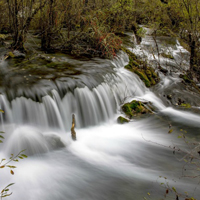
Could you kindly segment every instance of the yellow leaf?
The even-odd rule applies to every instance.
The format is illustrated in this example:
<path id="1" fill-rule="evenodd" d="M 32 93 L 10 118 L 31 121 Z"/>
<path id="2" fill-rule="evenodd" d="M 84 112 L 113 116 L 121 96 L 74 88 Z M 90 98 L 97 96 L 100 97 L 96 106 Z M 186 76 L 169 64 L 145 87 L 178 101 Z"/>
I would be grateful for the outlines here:
<path id="1" fill-rule="evenodd" d="M 10 172 L 13 176 L 14 174 L 13 170 L 10 170 Z"/>
<path id="2" fill-rule="evenodd" d="M 173 129 L 170 129 L 168 133 L 171 134 L 173 131 Z"/>

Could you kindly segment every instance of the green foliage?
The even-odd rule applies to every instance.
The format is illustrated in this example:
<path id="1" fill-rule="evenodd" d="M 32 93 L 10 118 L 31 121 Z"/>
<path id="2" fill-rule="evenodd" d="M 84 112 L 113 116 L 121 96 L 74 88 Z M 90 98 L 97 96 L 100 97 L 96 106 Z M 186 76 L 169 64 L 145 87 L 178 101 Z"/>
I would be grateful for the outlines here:
<path id="1" fill-rule="evenodd" d="M 10 174 L 13 175 L 14 175 L 14 173 L 13 169 L 17 168 L 16 167 L 15 165 L 10 165 L 11 162 L 19 162 L 19 158 L 20 159 L 28 158 L 26 157 L 28 156 L 22 153 L 26 150 L 21 150 L 23 151 L 20 151 L 17 155 L 11 154 L 10 158 L 7 161 L 4 157 L 0 162 L 0 169 L 7 168 L 11 169 L 10 170 Z M 1 200 L 3 198 L 11 195 L 12 193 L 10 191 L 10 186 L 11 186 L 15 183 L 10 183 L 12 184 L 9 184 L 1 190 L 0 196 Z"/>
<path id="2" fill-rule="evenodd" d="M 142 27 L 140 27 L 137 31 L 137 36 L 142 37 L 144 37 L 146 33 L 146 30 Z"/>
<path id="3" fill-rule="evenodd" d="M 77 34 L 76 37 L 72 38 L 69 42 L 70 47 L 69 45 L 67 48 L 71 48 L 71 52 L 74 54 L 78 54 L 79 55 L 83 54 L 87 54 L 91 56 L 99 56 L 109 58 L 116 56 L 116 53 L 120 50 L 122 42 L 120 38 L 113 33 L 109 32 L 109 28 L 102 22 L 96 17 L 95 17 L 91 15 L 84 18 L 83 19 L 84 25 L 84 29 Z"/>

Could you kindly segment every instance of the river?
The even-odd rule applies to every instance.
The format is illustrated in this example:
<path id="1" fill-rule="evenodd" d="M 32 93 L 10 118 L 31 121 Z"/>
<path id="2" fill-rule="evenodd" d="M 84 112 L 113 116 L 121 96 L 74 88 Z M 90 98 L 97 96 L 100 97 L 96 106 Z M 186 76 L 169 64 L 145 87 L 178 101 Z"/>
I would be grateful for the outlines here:
<path id="1" fill-rule="evenodd" d="M 13 193 L 8 199 L 33 200 L 79 200 L 138 200 L 146 198 L 155 200 L 164 199 L 166 188 L 164 183 L 168 184 L 170 188 L 175 187 L 179 193 L 188 192 L 191 196 L 198 198 L 200 193 L 197 179 L 183 177 L 188 172 L 183 173 L 184 159 L 185 153 L 173 152 L 173 146 L 189 152 L 187 143 L 178 137 L 182 129 L 188 137 L 195 141 L 199 141 L 200 117 L 198 113 L 191 110 L 173 108 L 172 103 L 165 97 L 170 91 L 183 96 L 188 100 L 196 98 L 194 109 L 198 110 L 199 97 L 193 96 L 186 90 L 182 90 L 178 87 L 182 80 L 177 76 L 181 73 L 180 67 L 188 68 L 187 58 L 188 54 L 177 41 L 170 48 L 162 45 L 166 38 L 159 38 L 160 50 L 170 51 L 176 59 L 158 58 L 152 47 L 155 47 L 154 41 L 148 34 L 140 44 L 129 49 L 139 56 L 146 59 L 156 67 L 157 60 L 170 71 L 166 76 L 160 72 L 161 80 L 159 84 L 150 89 L 145 87 L 144 83 L 134 74 L 123 68 L 128 62 L 128 56 L 121 51 L 114 60 L 108 60 L 96 58 L 89 60 L 79 60 L 74 58 L 54 55 L 53 59 L 59 59 L 66 62 L 74 63 L 76 70 L 81 73 L 65 77 L 61 76 L 54 81 L 43 79 L 30 86 L 18 88 L 16 83 L 11 88 L 1 87 L 0 106 L 6 112 L 1 114 L 1 130 L 6 132 L 4 142 L 1 146 L 0 158 L 8 158 L 11 153 L 17 154 L 21 150 L 26 149 L 25 153 L 29 157 L 14 164 L 18 167 L 14 170 L 14 175 L 9 175 L 9 169 L 1 169 L 0 178 L 0 187 L 10 183 L 16 183 L 11 188 Z M 121 105 L 133 99 L 152 102 L 155 108 L 154 114 L 131 120 L 128 124 L 121 125 L 117 124 L 117 118 L 121 113 Z M 70 131 L 73 112 L 76 117 L 76 127 L 77 141 L 72 140 Z M 6 75 L 9 71 L 9 62 L 1 61 L 1 70 Z M 175 193 L 169 193 L 165 199 L 176 198 Z M 193 171 L 188 171 L 189 175 L 193 175 Z M 173 128 L 172 134 L 167 133 Z M 15 79 L 14 75 L 11 80 Z"/>

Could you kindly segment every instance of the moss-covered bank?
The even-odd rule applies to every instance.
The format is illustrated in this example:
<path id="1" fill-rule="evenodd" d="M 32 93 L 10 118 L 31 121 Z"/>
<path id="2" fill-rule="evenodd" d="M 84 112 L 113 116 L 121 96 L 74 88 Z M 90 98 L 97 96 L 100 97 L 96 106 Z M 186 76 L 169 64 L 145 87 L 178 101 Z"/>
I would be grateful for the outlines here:
<path id="1" fill-rule="evenodd" d="M 129 50 L 124 47 L 122 47 L 122 50 L 128 54 L 129 58 L 129 64 L 125 66 L 125 68 L 137 74 L 144 83 L 145 83 L 146 87 L 150 87 L 154 85 L 159 82 L 159 77 L 158 75 L 153 68 L 147 65 L 148 64 L 144 62 L 137 58 L 137 56 Z"/>

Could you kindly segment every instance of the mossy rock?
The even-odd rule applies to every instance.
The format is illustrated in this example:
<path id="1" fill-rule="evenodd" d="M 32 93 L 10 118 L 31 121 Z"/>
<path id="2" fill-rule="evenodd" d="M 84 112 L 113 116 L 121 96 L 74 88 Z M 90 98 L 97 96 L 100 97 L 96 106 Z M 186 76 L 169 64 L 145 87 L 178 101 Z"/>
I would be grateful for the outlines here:
<path id="1" fill-rule="evenodd" d="M 133 60 L 132 59 L 131 57 L 130 62 L 131 66 L 139 67 L 140 65 L 137 61 Z"/>
<path id="2" fill-rule="evenodd" d="M 148 68 L 146 71 L 145 69 L 145 73 L 149 79 L 150 78 L 152 77 L 152 73 Z"/>
<path id="3" fill-rule="evenodd" d="M 137 74 L 144 83 L 145 83 L 146 87 L 150 87 L 158 83 L 159 79 L 158 75 L 152 67 L 148 66 L 147 65 L 144 61 L 138 59 L 136 55 L 129 50 L 124 47 L 120 48 L 126 53 L 128 54 L 129 58 L 129 64 L 126 65 L 125 68 Z"/>
<path id="4" fill-rule="evenodd" d="M 161 56 L 165 58 L 171 59 L 175 59 L 174 58 L 171 54 L 161 53 Z"/>
<path id="5" fill-rule="evenodd" d="M 151 83 L 151 85 L 156 85 L 156 83 L 155 78 L 154 80 L 151 76 L 149 79 Z"/>
<path id="6" fill-rule="evenodd" d="M 134 118 L 132 117 L 137 116 L 143 114 L 150 113 L 150 111 L 145 107 L 143 103 L 139 101 L 133 100 L 132 102 L 124 104 L 122 107 L 123 112 L 130 118 Z"/>
<path id="7" fill-rule="evenodd" d="M 181 73 L 179 77 L 183 79 L 186 83 L 191 83 L 194 82 L 190 79 L 189 78 L 185 73 L 184 75 L 182 74 Z"/>
<path id="8" fill-rule="evenodd" d="M 148 78 L 144 71 L 142 70 L 135 69 L 134 72 L 139 76 L 141 80 L 145 83 L 146 87 L 151 87 L 151 83 Z"/>
<path id="9" fill-rule="evenodd" d="M 120 124 L 128 123 L 129 121 L 129 120 L 121 116 L 120 115 L 117 119 L 117 122 Z"/>
<path id="10" fill-rule="evenodd" d="M 121 50 L 128 54 L 130 59 L 131 57 L 133 60 L 137 60 L 137 56 L 129 50 L 127 48 L 123 47 L 121 47 Z"/>

